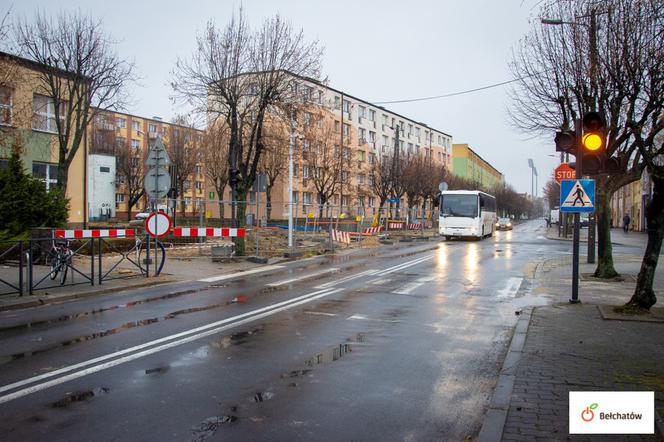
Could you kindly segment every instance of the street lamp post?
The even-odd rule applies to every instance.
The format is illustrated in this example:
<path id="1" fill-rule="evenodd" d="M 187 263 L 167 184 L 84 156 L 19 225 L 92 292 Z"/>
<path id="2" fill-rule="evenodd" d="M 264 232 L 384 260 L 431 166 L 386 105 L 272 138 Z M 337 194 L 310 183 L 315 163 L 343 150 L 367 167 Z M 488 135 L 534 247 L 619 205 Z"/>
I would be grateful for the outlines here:
<path id="1" fill-rule="evenodd" d="M 530 158 L 529 157 L 528 162 L 529 167 L 531 170 L 531 195 L 534 199 L 535 193 L 535 180 L 534 182 L 536 172 L 534 164 L 532 159 Z"/>
<path id="2" fill-rule="evenodd" d="M 295 139 L 295 130 L 296 124 L 294 112 L 291 112 L 291 119 L 289 141 L 289 166 L 288 189 L 288 246 L 290 251 L 292 251 L 293 245 L 293 155 Z"/>

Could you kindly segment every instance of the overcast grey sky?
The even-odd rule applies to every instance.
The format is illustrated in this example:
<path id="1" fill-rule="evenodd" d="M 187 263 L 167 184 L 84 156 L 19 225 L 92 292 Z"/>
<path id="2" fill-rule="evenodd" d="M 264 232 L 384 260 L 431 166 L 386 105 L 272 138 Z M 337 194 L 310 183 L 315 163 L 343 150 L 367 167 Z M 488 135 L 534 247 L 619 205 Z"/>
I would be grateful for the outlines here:
<path id="1" fill-rule="evenodd" d="M 287 18 L 310 39 L 318 39 L 325 48 L 324 71 L 332 87 L 372 102 L 440 95 L 484 86 L 509 80 L 507 65 L 513 45 L 527 33 L 536 14 L 536 0 L 476 0 L 386 1 L 246 0 L 242 2 L 251 24 L 257 25 L 265 18 L 278 13 Z M 134 89 L 135 103 L 128 111 L 144 117 L 159 116 L 169 120 L 177 111 L 170 102 L 169 74 L 177 57 L 190 55 L 194 47 L 196 33 L 212 18 L 222 27 L 240 3 L 220 0 L 98 1 L 0 0 L 4 11 L 10 7 L 12 15 L 30 18 L 35 11 L 55 12 L 61 8 L 77 8 L 103 18 L 106 29 L 119 41 L 119 54 L 135 61 L 141 81 Z M 507 114 L 507 85 L 487 90 L 448 98 L 404 104 L 385 105 L 391 109 L 452 135 L 455 143 L 466 143 L 505 175 L 506 181 L 522 192 L 531 192 L 531 174 L 526 158 L 532 158 L 539 172 L 539 194 L 556 164 L 553 140 L 531 139 L 511 126 Z"/>

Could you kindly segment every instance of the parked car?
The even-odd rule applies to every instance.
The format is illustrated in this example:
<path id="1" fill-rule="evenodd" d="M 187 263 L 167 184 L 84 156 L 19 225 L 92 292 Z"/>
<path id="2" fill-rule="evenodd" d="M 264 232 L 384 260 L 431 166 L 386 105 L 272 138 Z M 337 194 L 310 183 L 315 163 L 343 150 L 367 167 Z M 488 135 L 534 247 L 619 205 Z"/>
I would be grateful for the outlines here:
<path id="1" fill-rule="evenodd" d="M 499 218 L 495 226 L 497 231 L 498 230 L 512 230 L 512 221 L 508 218 Z"/>
<path id="2" fill-rule="evenodd" d="M 141 212 L 137 214 L 136 213 L 135 219 L 139 220 L 143 220 L 147 219 L 150 215 L 152 213 L 148 212 Z"/>

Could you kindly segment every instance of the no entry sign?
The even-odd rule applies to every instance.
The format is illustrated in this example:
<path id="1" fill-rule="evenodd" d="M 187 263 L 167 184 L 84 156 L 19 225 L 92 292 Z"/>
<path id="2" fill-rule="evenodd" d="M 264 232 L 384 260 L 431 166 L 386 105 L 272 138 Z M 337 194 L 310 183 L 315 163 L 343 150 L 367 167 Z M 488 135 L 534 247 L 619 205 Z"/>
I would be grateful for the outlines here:
<path id="1" fill-rule="evenodd" d="M 167 235 L 170 231 L 172 225 L 171 220 L 169 216 L 162 212 L 157 212 L 152 214 L 146 219 L 145 224 L 145 228 L 150 236 L 159 238 Z"/>
<path id="2" fill-rule="evenodd" d="M 576 175 L 575 170 L 570 167 L 568 163 L 564 163 L 560 165 L 555 169 L 555 179 L 560 186 L 562 180 L 571 180 L 576 179 Z"/>

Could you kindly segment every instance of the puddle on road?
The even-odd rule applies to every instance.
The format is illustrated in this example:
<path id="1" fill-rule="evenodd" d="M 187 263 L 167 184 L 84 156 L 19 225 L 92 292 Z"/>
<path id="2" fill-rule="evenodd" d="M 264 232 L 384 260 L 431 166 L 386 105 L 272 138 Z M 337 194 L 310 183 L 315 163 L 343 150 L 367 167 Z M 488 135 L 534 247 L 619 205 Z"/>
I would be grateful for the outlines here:
<path id="1" fill-rule="evenodd" d="M 234 415 L 225 415 L 223 416 L 217 416 L 209 417 L 199 424 L 192 428 L 192 436 L 190 440 L 192 442 L 201 442 L 213 436 L 214 434 L 220 427 L 237 421 L 238 417 Z"/>
<path id="2" fill-rule="evenodd" d="M 30 351 L 18 353 L 0 357 L 0 365 L 28 357 L 69 346 L 119 333 L 128 330 L 135 328 L 154 324 L 159 322 L 176 318 L 181 315 L 206 311 L 223 307 L 233 302 L 229 302 L 210 305 L 179 310 L 168 314 L 162 317 L 149 318 L 125 323 L 118 327 L 78 337 L 50 345 L 50 346 Z"/>
<path id="3" fill-rule="evenodd" d="M 51 408 L 64 408 L 69 407 L 73 403 L 77 402 L 86 401 L 93 397 L 102 395 L 106 394 L 111 390 L 107 387 L 100 387 L 90 390 L 80 391 L 67 393 L 63 398 L 55 402 L 51 403 Z"/>
<path id="4" fill-rule="evenodd" d="M 257 392 L 253 397 L 253 401 L 258 403 L 259 402 L 263 402 L 271 399 L 274 397 L 274 393 L 269 391 L 264 391 L 266 392 Z"/>
<path id="5" fill-rule="evenodd" d="M 264 331 L 265 325 L 260 326 L 250 330 L 237 332 L 230 335 L 226 335 L 220 339 L 213 341 L 210 345 L 215 348 L 220 349 L 224 349 L 229 347 L 233 345 L 240 345 L 246 342 L 252 337 Z"/>

